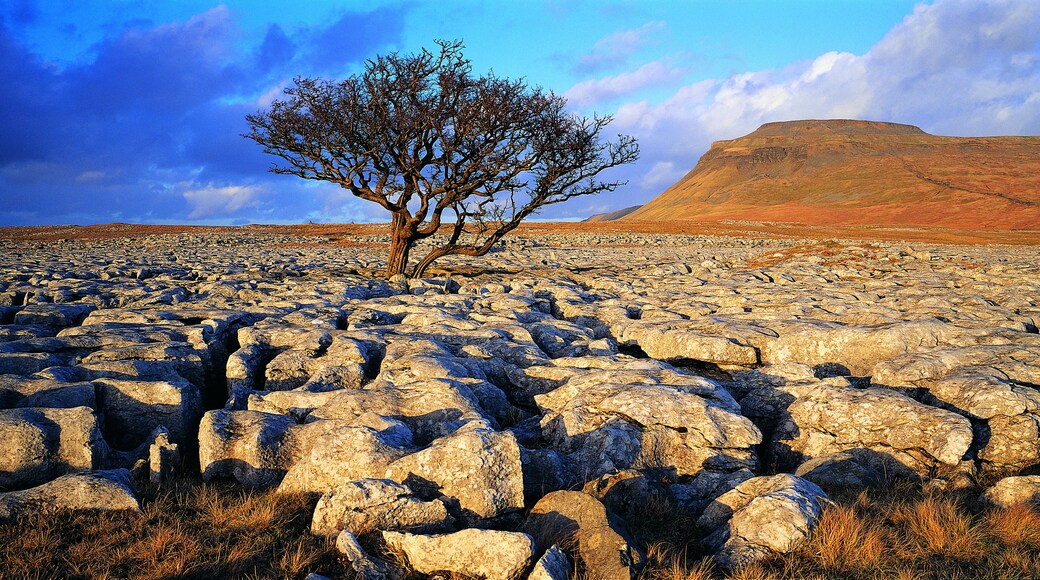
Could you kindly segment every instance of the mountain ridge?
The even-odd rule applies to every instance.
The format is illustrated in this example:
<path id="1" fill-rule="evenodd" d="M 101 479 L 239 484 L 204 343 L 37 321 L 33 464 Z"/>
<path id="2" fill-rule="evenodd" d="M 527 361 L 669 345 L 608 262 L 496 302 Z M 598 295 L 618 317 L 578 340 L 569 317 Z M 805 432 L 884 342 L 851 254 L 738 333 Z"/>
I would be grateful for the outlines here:
<path id="1" fill-rule="evenodd" d="M 1040 137 L 949 137 L 932 135 L 915 126 L 875 121 L 839 119 L 771 122 L 740 138 L 716 141 L 691 171 L 652 201 L 619 219 L 627 221 L 668 219 L 782 221 L 821 225 L 903 225 L 1009 229 L 1036 229 L 1040 219 Z"/>

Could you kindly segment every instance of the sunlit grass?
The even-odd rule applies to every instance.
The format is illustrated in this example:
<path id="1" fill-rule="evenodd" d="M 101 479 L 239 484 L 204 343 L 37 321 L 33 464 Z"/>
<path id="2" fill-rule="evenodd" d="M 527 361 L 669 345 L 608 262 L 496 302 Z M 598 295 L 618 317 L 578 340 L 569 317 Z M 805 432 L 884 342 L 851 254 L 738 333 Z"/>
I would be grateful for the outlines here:
<path id="1" fill-rule="evenodd" d="M 74 577 L 97 578 L 301 578 L 311 571 L 342 578 L 346 572 L 331 542 L 308 533 L 313 501 L 303 496 L 246 490 L 231 484 L 206 484 L 196 481 L 180 480 L 143 492 L 142 513 L 122 512 L 63 513 L 25 518 L 0 525 L 0 578 L 57 578 Z"/>
<path id="2" fill-rule="evenodd" d="M 314 499 L 244 489 L 229 483 L 213 484 L 182 480 L 143 492 L 143 512 L 63 513 L 0 524 L 0 578 L 301 578 L 314 571 L 335 578 L 351 577 L 351 572 L 337 554 L 332 540 L 314 537 L 308 531 Z M 642 503 L 629 518 L 634 538 L 647 554 L 647 565 L 639 577 L 646 580 L 679 580 L 797 578 L 813 579 L 934 578 L 1040 578 L 1040 510 L 1025 504 L 1004 508 L 987 507 L 972 501 L 978 492 L 935 494 L 904 485 L 859 493 L 834 493 L 835 504 L 826 507 L 812 535 L 796 551 L 726 573 L 706 557 L 699 545 L 692 518 L 661 497 Z M 574 559 L 580 549 L 573 537 L 539 537 L 540 544 L 559 544 Z M 382 553 L 383 557 L 394 561 L 394 554 Z M 585 577 L 582 566 L 573 569 Z"/>

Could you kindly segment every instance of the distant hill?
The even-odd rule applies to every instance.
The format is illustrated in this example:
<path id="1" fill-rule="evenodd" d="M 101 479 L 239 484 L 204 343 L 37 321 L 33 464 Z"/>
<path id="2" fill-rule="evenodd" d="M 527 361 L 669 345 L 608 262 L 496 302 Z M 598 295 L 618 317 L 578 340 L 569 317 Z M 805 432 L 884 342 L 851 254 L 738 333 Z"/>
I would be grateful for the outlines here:
<path id="1" fill-rule="evenodd" d="M 620 219 L 641 208 L 640 204 L 611 212 L 595 214 L 581 221 L 588 222 L 611 221 Z"/>
<path id="2" fill-rule="evenodd" d="M 931 135 L 914 126 L 879 122 L 847 120 L 809 120 L 766 124 L 742 138 L 715 142 L 691 172 L 652 201 L 621 219 L 627 220 L 659 220 L 670 219 L 780 221 L 822 225 L 912 225 L 974 228 L 1040 229 L 1040 137 L 945 137 Z"/>

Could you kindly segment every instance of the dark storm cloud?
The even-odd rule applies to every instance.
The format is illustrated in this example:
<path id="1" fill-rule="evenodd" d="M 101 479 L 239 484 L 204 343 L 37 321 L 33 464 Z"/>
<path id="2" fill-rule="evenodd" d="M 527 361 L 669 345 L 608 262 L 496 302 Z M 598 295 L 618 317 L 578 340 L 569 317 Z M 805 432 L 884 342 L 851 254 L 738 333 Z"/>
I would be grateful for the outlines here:
<path id="1" fill-rule="evenodd" d="M 341 71 L 398 41 L 403 14 L 386 9 L 367 14 L 346 14 L 326 27 L 297 30 L 291 34 L 274 24 L 253 44 L 242 38 L 226 7 L 219 7 L 180 22 L 157 24 L 136 23 L 93 46 L 93 60 L 61 69 L 35 55 L 16 38 L 11 20 L 0 22 L 0 127 L 0 224 L 126 221 L 180 221 L 216 219 L 302 220 L 320 204 L 309 189 L 295 180 L 266 173 L 270 161 L 256 144 L 239 136 L 248 129 L 243 117 L 261 107 L 255 100 L 297 75 L 326 75 L 331 70 Z"/>

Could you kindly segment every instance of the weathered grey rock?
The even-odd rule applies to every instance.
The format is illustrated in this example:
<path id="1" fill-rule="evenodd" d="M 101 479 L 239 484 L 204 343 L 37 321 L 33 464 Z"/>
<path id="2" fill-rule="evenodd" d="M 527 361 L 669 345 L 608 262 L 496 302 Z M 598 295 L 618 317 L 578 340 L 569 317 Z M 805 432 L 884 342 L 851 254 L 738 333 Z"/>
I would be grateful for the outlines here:
<path id="1" fill-rule="evenodd" d="M 707 533 L 703 543 L 712 552 L 717 563 L 725 569 L 732 570 L 777 553 L 785 553 L 794 549 L 811 533 L 827 500 L 826 494 L 816 485 L 798 477 L 786 474 L 753 478 L 744 482 L 711 503 L 697 521 L 697 527 Z"/>
<path id="2" fill-rule="evenodd" d="M 338 535 L 336 541 L 336 548 L 346 559 L 360 580 L 399 580 L 405 576 L 404 570 L 378 558 L 368 555 L 351 532 L 343 529 Z"/>
<path id="3" fill-rule="evenodd" d="M 33 488 L 0 494 L 0 520 L 9 519 L 66 510 L 132 510 L 137 511 L 141 508 L 133 490 L 133 482 L 130 472 L 124 468 L 114 470 L 80 472 L 63 476 Z"/>
<path id="4" fill-rule="evenodd" d="M 595 498 L 582 492 L 558 491 L 546 495 L 532 508 L 523 529 L 548 547 L 562 541 L 576 541 L 578 557 L 587 577 L 626 580 L 636 576 L 645 562 L 645 557 L 628 537 L 620 520 L 610 515 L 602 503 Z"/>
<path id="5" fill-rule="evenodd" d="M 815 484 L 827 488 L 838 488 L 845 489 L 874 486 L 883 482 L 884 475 L 870 466 L 868 462 L 859 462 L 853 453 L 842 452 L 821 455 L 799 465 L 794 474 Z"/>
<path id="6" fill-rule="evenodd" d="M 644 474 L 635 470 L 623 470 L 616 473 L 605 474 L 594 480 L 587 483 L 583 488 L 583 492 L 598 499 L 613 513 L 627 520 L 632 515 L 637 513 L 650 502 L 657 500 L 658 492 Z"/>
<path id="7" fill-rule="evenodd" d="M 458 509 L 460 515 L 467 518 L 490 518 L 524 508 L 524 490 L 523 473 L 519 446 L 511 432 L 495 432 L 479 422 L 471 422 L 450 435 L 434 440 L 428 448 L 405 456 L 389 465 L 384 472 L 386 478 L 407 484 L 420 495 L 438 493 L 444 495 L 453 509 Z"/>
<path id="8" fill-rule="evenodd" d="M 153 438 L 148 450 L 149 474 L 149 480 L 153 483 L 160 483 L 170 478 L 180 466 L 180 448 L 178 444 L 171 442 L 169 432 L 164 428 L 160 428 Z"/>
<path id="9" fill-rule="evenodd" d="M 295 421 L 287 416 L 251 411 L 231 411 L 222 409 L 208 412 L 204 415 L 199 428 L 199 458 L 203 479 L 207 481 L 217 477 L 228 477 L 247 485 L 262 488 L 278 485 L 295 460 L 297 452 L 286 438 Z"/>
<path id="10" fill-rule="evenodd" d="M 668 486 L 668 493 L 677 508 L 694 515 L 698 515 L 715 499 L 755 476 L 749 469 L 743 469 L 731 472 L 720 472 L 708 470 L 701 471 L 688 483 L 676 483 Z"/>
<path id="11" fill-rule="evenodd" d="M 321 420 L 292 429 L 292 440 L 299 456 L 287 471 L 278 488 L 279 493 L 325 493 L 348 481 L 382 476 L 389 466 L 406 454 L 408 450 L 397 446 L 397 442 L 383 431 L 338 420 Z"/>
<path id="12" fill-rule="evenodd" d="M 751 447 L 761 442 L 761 433 L 751 422 L 727 404 L 728 394 L 716 400 L 706 385 L 698 391 L 691 388 L 654 384 L 596 383 L 571 379 L 565 386 L 535 398 L 543 412 L 542 426 L 545 437 L 553 443 L 554 448 L 567 455 L 572 476 L 581 481 L 618 469 L 635 468 L 662 468 L 672 470 L 679 475 L 692 475 L 703 469 L 736 469 L 755 466 L 756 460 Z"/>
<path id="13" fill-rule="evenodd" d="M 769 327 L 778 333 L 779 337 L 773 340 L 763 341 L 760 347 L 763 363 L 797 362 L 813 366 L 828 363 L 843 365 L 852 376 L 867 376 L 878 362 L 901 355 L 937 347 L 955 332 L 955 328 L 938 320 L 871 325 L 846 324 L 814 320 L 800 320 L 769 323 Z"/>
<path id="14" fill-rule="evenodd" d="M 376 382 L 363 389 L 350 389 L 332 392 L 328 402 L 310 412 L 308 420 L 325 419 L 335 419 L 353 421 L 365 413 L 373 413 L 401 420 L 409 426 L 419 439 L 427 441 L 450 434 L 468 421 L 487 420 L 475 395 L 464 380 L 441 378 L 406 382 L 400 387 L 380 382 Z"/>
<path id="15" fill-rule="evenodd" d="M 89 313 L 97 309 L 96 305 L 88 303 L 66 304 L 45 304 L 36 303 L 27 305 L 14 316 L 14 324 L 21 325 L 44 325 L 54 327 L 66 327 L 78 325 L 86 318 Z"/>
<path id="16" fill-rule="evenodd" d="M 425 501 L 415 496 L 407 486 L 385 479 L 362 479 L 343 484 L 322 495 L 315 508 L 310 531 L 317 535 L 334 535 L 346 529 L 358 536 L 373 530 L 396 531 L 409 531 L 415 533 L 431 533 L 447 531 L 454 521 L 441 500 Z"/>
<path id="17" fill-rule="evenodd" d="M 924 475 L 934 468 L 957 465 L 968 450 L 973 440 L 970 422 L 957 414 L 920 403 L 900 393 L 878 388 L 854 389 L 842 377 L 812 381 L 791 382 L 779 387 L 756 389 L 740 401 L 744 413 L 771 431 L 770 445 L 776 457 L 784 464 L 797 465 L 809 458 L 850 450 L 870 450 L 879 462 L 893 469 L 905 469 Z"/>
<path id="18" fill-rule="evenodd" d="M 0 447 L 0 489 L 13 489 L 29 487 L 43 483 L 61 474 L 80 469 L 94 469 L 102 467 L 108 456 L 108 448 L 103 439 L 93 411 L 85 406 L 66 409 L 30 408 L 9 409 L 0 411 L 0 441 L 5 442 Z"/>
<path id="19" fill-rule="evenodd" d="M 80 382 L 68 383 L 45 378 L 25 377 L 10 375 L 0 375 L 0 407 L 37 407 L 60 408 L 85 407 L 96 408 L 95 386 L 88 382 Z"/>
<path id="20" fill-rule="evenodd" d="M 564 552 L 557 545 L 553 545 L 542 555 L 536 563 L 534 568 L 528 577 L 528 580 L 566 580 L 570 577 L 571 571 L 571 565 L 570 560 Z"/>
<path id="21" fill-rule="evenodd" d="M 383 532 L 383 538 L 389 548 L 403 553 L 410 568 L 423 574 L 432 574 L 436 572 L 446 572 L 460 575 L 480 577 L 489 580 L 517 580 L 523 577 L 535 556 L 535 547 L 532 538 L 526 534 L 514 532 L 474 529 L 467 529 L 450 534 L 426 536 L 397 532 Z"/>
<path id="22" fill-rule="evenodd" d="M 693 360 L 725 365 L 751 366 L 759 362 L 758 353 L 754 347 L 746 344 L 740 344 L 736 339 L 699 332 L 695 326 L 681 320 L 659 322 L 651 320 L 628 324 L 617 338 L 621 344 L 636 344 L 650 356 L 659 360 L 673 361 L 680 360 Z"/>
<path id="23" fill-rule="evenodd" d="M 1031 476 L 1013 476 L 1004 478 L 985 490 L 982 496 L 983 500 L 999 507 L 1007 508 L 1019 503 L 1040 504 L 1040 476 L 1033 475 Z"/>
<path id="24" fill-rule="evenodd" d="M 117 447 L 125 449 L 136 447 L 159 426 L 164 426 L 169 432 L 171 442 L 182 443 L 195 439 L 198 424 L 203 414 L 201 395 L 197 386 L 185 381 L 170 382 L 162 381 L 134 381 L 114 379 L 97 379 L 94 383 L 97 389 L 100 410 L 104 416 L 103 429 L 107 440 Z"/>

